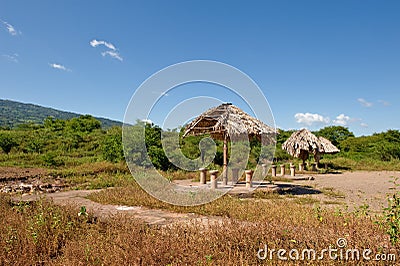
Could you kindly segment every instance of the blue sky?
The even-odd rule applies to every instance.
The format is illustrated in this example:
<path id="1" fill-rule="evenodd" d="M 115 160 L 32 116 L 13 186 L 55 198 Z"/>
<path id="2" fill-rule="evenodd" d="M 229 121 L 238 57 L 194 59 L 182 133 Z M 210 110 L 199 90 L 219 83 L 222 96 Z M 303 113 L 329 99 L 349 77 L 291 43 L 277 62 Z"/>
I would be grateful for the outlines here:
<path id="1" fill-rule="evenodd" d="M 122 120 L 129 101 L 136 88 L 152 74 L 170 65 L 189 60 L 205 59 L 227 63 L 245 72 L 258 84 L 268 100 L 278 127 L 285 129 L 307 127 L 313 130 L 329 125 L 345 125 L 357 135 L 366 135 L 400 127 L 399 116 L 400 104 L 400 1 L 139 1 L 0 1 L 0 98 L 28 102 L 65 110 Z M 246 109 L 229 94 L 222 91 L 215 94 L 222 101 L 231 102 Z M 185 91 L 176 90 L 182 95 L 165 95 L 165 102 L 186 98 Z M 205 93 L 210 90 L 199 84 L 193 84 L 189 90 Z"/>

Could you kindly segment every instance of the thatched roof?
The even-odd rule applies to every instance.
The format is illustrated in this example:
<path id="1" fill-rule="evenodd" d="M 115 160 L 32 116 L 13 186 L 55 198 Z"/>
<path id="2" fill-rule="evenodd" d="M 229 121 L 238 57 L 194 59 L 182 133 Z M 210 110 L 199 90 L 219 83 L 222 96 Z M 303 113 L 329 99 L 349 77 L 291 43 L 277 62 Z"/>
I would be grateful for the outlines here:
<path id="1" fill-rule="evenodd" d="M 210 134 L 213 139 L 222 139 L 226 136 L 239 136 L 243 135 L 259 137 L 263 135 L 269 136 L 277 134 L 276 133 L 275 129 L 265 124 L 261 121 L 251 116 L 243 111 L 239 108 L 229 103 L 225 103 L 206 111 L 196 118 L 186 126 L 183 137 L 190 135 L 195 135 Z"/>
<path id="2" fill-rule="evenodd" d="M 332 154 L 337 153 L 341 151 L 335 146 L 327 139 L 323 137 L 319 137 L 319 139 L 323 149 L 323 152 L 321 153 Z"/>
<path id="3" fill-rule="evenodd" d="M 282 148 L 286 151 L 292 156 L 299 158 L 301 158 L 306 152 L 308 157 L 308 152 L 315 153 L 323 149 L 319 139 L 312 133 L 306 129 L 302 129 L 295 132 L 282 144 Z"/>
<path id="4" fill-rule="evenodd" d="M 282 144 L 282 148 L 286 151 L 292 156 L 299 158 L 302 158 L 310 153 L 316 154 L 318 153 L 322 154 L 324 153 L 328 154 L 337 153 L 341 151 L 335 146 L 327 139 L 323 137 L 317 137 L 307 129 L 302 129 L 295 132 Z"/>

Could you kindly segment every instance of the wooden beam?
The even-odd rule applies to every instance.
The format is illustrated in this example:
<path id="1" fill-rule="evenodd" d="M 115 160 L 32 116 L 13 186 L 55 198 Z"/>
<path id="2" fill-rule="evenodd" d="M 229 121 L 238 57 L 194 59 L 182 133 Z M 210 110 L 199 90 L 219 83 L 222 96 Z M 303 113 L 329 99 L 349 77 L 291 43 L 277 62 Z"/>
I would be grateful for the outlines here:
<path id="1" fill-rule="evenodd" d="M 222 184 L 225 185 L 227 185 L 228 181 L 228 177 L 227 160 L 227 149 L 228 151 L 227 142 L 227 135 L 225 132 L 224 136 L 223 145 L 223 180 Z"/>

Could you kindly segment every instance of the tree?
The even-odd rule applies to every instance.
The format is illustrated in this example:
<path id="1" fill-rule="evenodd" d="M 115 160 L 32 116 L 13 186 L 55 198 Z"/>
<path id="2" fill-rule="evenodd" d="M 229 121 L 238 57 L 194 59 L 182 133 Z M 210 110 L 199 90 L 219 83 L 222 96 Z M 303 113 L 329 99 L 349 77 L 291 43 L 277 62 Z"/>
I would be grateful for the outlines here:
<path id="1" fill-rule="evenodd" d="M 65 120 L 57 119 L 52 118 L 54 117 L 48 116 L 44 121 L 44 127 L 53 131 L 60 131 L 64 129 L 66 124 L 66 122 Z"/>
<path id="2" fill-rule="evenodd" d="M 331 141 L 334 146 L 340 147 L 340 143 L 350 137 L 354 137 L 354 134 L 348 130 L 348 128 L 341 126 L 329 126 L 324 128 L 323 128 L 316 132 L 314 132 L 316 136 L 321 136 L 326 138 Z"/>
<path id="3" fill-rule="evenodd" d="M 10 133 L 6 132 L 2 132 L 1 134 L 0 132 L 0 146 L 5 153 L 8 154 L 11 150 L 14 147 L 18 146 L 18 144 L 15 140 L 15 139 Z"/>
<path id="4" fill-rule="evenodd" d="M 84 115 L 77 118 L 71 118 L 73 119 L 67 121 L 67 124 L 69 128 L 73 131 L 78 132 L 82 132 L 89 133 L 95 130 L 96 129 L 100 129 L 101 127 L 101 122 L 96 119 L 90 115 Z"/>
<path id="5" fill-rule="evenodd" d="M 109 129 L 104 139 L 102 149 L 104 159 L 107 160 L 111 162 L 117 162 L 123 160 L 124 158 L 122 143 L 122 131 L 120 127 L 112 127 L 114 128 Z"/>

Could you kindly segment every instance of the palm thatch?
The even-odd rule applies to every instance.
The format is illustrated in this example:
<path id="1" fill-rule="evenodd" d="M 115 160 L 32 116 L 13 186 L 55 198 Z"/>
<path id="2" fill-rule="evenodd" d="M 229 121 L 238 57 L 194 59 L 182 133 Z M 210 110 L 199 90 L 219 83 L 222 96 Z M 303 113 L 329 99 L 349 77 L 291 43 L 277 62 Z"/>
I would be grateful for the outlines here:
<path id="1" fill-rule="evenodd" d="M 251 116 L 230 103 L 225 103 L 206 111 L 196 118 L 186 126 L 183 137 L 190 135 L 197 135 L 210 134 L 213 139 L 223 140 L 223 184 L 226 185 L 228 177 L 227 176 L 227 143 L 228 139 L 237 141 L 237 140 L 255 137 L 262 141 L 262 145 L 275 144 L 275 137 L 276 133 L 275 129 L 265 124 L 261 121 Z"/>
<path id="2" fill-rule="evenodd" d="M 303 162 L 308 158 L 309 152 L 314 154 L 322 150 L 322 146 L 320 140 L 312 133 L 306 129 L 302 129 L 295 132 L 282 144 L 282 148 L 292 156 L 299 158 L 303 160 Z"/>
<path id="3" fill-rule="evenodd" d="M 210 134 L 212 138 L 216 139 L 223 140 L 227 137 L 240 136 L 245 135 L 250 137 L 255 136 L 260 139 L 263 136 L 270 137 L 272 140 L 276 133 L 275 129 L 265 124 L 261 121 L 251 116 L 243 111 L 239 108 L 229 103 L 225 103 L 206 111 L 196 118 L 186 126 L 183 137 L 190 135 L 197 135 Z"/>
<path id="4" fill-rule="evenodd" d="M 292 156 L 299 158 L 303 160 L 303 164 L 308 157 L 311 152 L 314 156 L 314 158 L 318 165 L 322 153 L 323 154 L 331 154 L 340 152 L 340 150 L 335 146 L 327 139 L 322 137 L 317 137 L 307 129 L 302 129 L 296 132 L 295 132 L 282 144 L 282 148 L 286 151 Z"/>
<path id="5" fill-rule="evenodd" d="M 319 137 L 319 141 L 320 141 L 322 147 L 322 151 L 319 152 L 321 153 L 332 154 L 340 152 L 340 150 L 335 146 L 327 139 L 323 137 Z"/>

